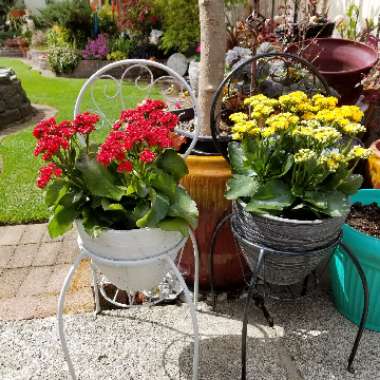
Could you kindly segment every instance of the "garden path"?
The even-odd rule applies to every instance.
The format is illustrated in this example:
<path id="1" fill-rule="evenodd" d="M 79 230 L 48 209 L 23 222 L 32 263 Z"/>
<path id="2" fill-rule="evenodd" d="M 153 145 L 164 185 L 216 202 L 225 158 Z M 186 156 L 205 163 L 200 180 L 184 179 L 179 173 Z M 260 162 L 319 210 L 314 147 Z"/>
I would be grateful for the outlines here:
<path id="1" fill-rule="evenodd" d="M 35 318 L 42 318 L 54 315 L 56 311 L 58 295 L 73 258 L 79 253 L 76 241 L 76 231 L 67 234 L 62 238 L 53 240 L 48 236 L 46 224 L 31 224 L 29 225 L 21 225 L 0 227 L 0 320 L 19 320 Z M 72 312 L 77 313 L 93 310 L 93 299 L 89 266 L 89 262 L 83 261 L 77 272 L 70 290 L 67 296 L 65 312 L 68 313 Z"/>

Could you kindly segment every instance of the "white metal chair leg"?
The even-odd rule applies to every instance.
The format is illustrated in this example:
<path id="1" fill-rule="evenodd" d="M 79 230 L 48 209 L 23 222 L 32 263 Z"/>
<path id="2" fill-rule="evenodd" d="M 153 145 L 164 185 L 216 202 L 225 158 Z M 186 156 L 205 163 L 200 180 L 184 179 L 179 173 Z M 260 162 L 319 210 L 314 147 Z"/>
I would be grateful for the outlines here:
<path id="1" fill-rule="evenodd" d="M 98 278 L 95 266 L 94 265 L 92 259 L 91 262 L 90 266 L 91 265 L 93 283 L 95 302 L 95 308 L 94 315 L 95 319 L 96 317 L 101 311 L 100 301 L 99 294 Z"/>
<path id="2" fill-rule="evenodd" d="M 196 314 L 196 309 L 195 304 L 193 301 L 189 290 L 182 275 L 178 269 L 175 263 L 167 256 L 167 260 L 171 266 L 173 271 L 177 278 L 183 288 L 186 301 L 189 306 L 193 326 L 194 338 L 194 342 L 193 365 L 193 373 L 192 380 L 198 380 L 199 353 L 199 331 L 197 319 Z"/>
<path id="3" fill-rule="evenodd" d="M 193 301 L 196 306 L 198 301 L 199 295 L 199 264 L 200 266 L 199 259 L 199 251 L 197 241 L 194 233 L 189 227 L 189 233 L 192 243 L 194 255 L 194 268 L 195 266 L 194 275 L 194 292 Z"/>
<path id="4" fill-rule="evenodd" d="M 58 328 L 59 336 L 62 348 L 64 354 L 64 358 L 67 363 L 72 380 L 77 380 L 74 369 L 69 353 L 65 336 L 63 321 L 63 315 L 64 307 L 65 295 L 70 286 L 72 278 L 75 272 L 81 261 L 84 257 L 83 253 L 80 253 L 76 258 L 69 271 L 66 277 L 62 288 L 60 293 L 57 312 Z"/>

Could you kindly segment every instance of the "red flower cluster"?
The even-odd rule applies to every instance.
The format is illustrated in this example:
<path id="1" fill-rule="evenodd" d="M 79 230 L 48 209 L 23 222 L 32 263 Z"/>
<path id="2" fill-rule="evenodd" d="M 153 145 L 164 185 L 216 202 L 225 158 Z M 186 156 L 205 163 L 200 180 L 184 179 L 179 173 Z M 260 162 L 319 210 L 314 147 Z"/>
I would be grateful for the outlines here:
<path id="1" fill-rule="evenodd" d="M 81 114 L 78 114 L 74 120 L 73 124 L 76 132 L 83 134 L 89 134 L 95 130 L 95 126 L 96 124 L 100 119 L 99 115 L 87 112 L 85 112 Z"/>
<path id="2" fill-rule="evenodd" d="M 149 163 L 153 162 L 157 155 L 151 150 L 163 149 L 168 148 L 173 146 L 172 137 L 172 131 L 178 122 L 178 117 L 170 112 L 164 110 L 166 107 L 165 103 L 159 100 L 154 100 L 148 99 L 135 109 L 126 110 L 122 112 L 119 120 L 115 124 L 112 131 L 101 146 L 98 152 L 97 160 L 107 167 L 111 162 L 115 161 L 119 164 L 118 171 L 132 171 L 130 170 L 122 170 L 130 165 L 123 165 L 128 160 L 127 156 L 130 151 L 136 148 L 139 158 L 142 162 Z"/>
<path id="3" fill-rule="evenodd" d="M 41 167 L 39 172 L 39 176 L 37 180 L 37 186 L 42 189 L 45 188 L 48 183 L 53 176 L 54 176 L 58 177 L 62 175 L 62 169 L 58 168 L 55 163 L 49 163 L 47 166 Z"/>
<path id="4" fill-rule="evenodd" d="M 37 145 L 34 151 L 35 156 L 42 154 L 42 160 L 51 160 L 54 155 L 61 149 L 65 150 L 69 148 L 70 140 L 76 133 L 88 134 L 94 130 L 96 122 L 99 121 L 99 116 L 95 114 L 85 113 L 77 115 L 74 121 L 70 121 L 66 120 L 58 124 L 57 123 L 55 118 L 50 118 L 42 121 L 37 124 L 33 131 L 34 137 L 38 140 Z"/>

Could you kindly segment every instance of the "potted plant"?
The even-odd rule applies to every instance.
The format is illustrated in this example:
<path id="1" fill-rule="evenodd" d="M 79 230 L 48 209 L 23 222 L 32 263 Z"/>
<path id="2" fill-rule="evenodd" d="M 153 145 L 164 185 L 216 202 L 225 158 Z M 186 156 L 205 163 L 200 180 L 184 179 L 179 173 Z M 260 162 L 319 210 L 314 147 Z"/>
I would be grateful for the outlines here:
<path id="1" fill-rule="evenodd" d="M 260 94 L 245 99 L 245 111 L 230 115 L 233 124 L 233 141 L 229 143 L 228 150 L 233 177 L 229 180 L 226 195 L 227 199 L 234 200 L 233 228 L 241 246 L 251 261 L 256 262 L 259 252 L 250 247 L 250 243 L 266 247 L 277 252 L 287 251 L 293 253 L 290 263 L 284 263 L 285 256 L 273 254 L 265 263 L 265 279 L 272 283 L 287 285 L 301 281 L 317 266 L 322 259 L 331 253 L 339 238 L 341 229 L 349 210 L 348 196 L 355 193 L 362 183 L 362 176 L 352 173 L 360 159 L 368 157 L 370 151 L 357 145 L 355 136 L 366 129 L 360 124 L 363 114 L 357 106 L 337 106 L 337 98 L 324 96 L 319 94 L 309 97 L 301 90 L 272 99 Z"/>
<path id="2" fill-rule="evenodd" d="M 183 188 L 178 185 L 180 180 L 187 172 L 187 167 L 182 157 L 171 147 L 175 136 L 172 131 L 178 122 L 178 117 L 167 111 L 165 102 L 148 99 L 134 109 L 125 110 L 101 145 L 91 142 L 99 116 L 91 113 L 78 114 L 73 121 L 64 121 L 58 124 L 53 118 L 38 123 L 33 133 L 37 140 L 34 156 L 40 156 L 48 163 L 40 169 L 37 186 L 45 189 L 45 199 L 52 212 L 48 227 L 51 238 L 57 237 L 70 230 L 76 220 L 80 240 L 84 247 L 99 256 L 114 259 L 135 260 L 153 256 L 166 251 L 174 258 L 186 241 L 189 226 L 196 228 L 198 213 L 195 203 Z M 138 268 L 114 268 L 94 261 L 112 283 L 123 290 L 136 290 L 149 289 L 158 285 L 169 269 L 163 260 L 160 264 L 147 264 Z"/>
<path id="3" fill-rule="evenodd" d="M 367 321 L 365 327 L 372 330 L 380 332 L 380 309 L 378 299 L 378 291 L 380 284 L 380 258 L 379 254 L 380 244 L 380 235 L 379 231 L 380 215 L 380 191 L 376 189 L 362 189 L 352 197 L 353 206 L 346 223 L 343 227 L 343 242 L 345 245 L 358 260 L 367 278 L 369 295 L 369 304 Z M 354 323 L 359 324 L 361 317 L 364 302 L 362 286 L 358 273 L 354 265 L 349 258 L 338 248 L 330 262 L 330 282 L 334 303 L 339 312 Z"/>

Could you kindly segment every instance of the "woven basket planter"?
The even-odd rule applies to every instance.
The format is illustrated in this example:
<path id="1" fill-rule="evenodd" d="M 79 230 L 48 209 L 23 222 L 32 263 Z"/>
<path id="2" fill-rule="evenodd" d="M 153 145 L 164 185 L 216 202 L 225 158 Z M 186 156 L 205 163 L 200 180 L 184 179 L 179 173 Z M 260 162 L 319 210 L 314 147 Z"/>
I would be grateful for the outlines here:
<path id="1" fill-rule="evenodd" d="M 341 229 L 346 217 L 330 218 L 322 220 L 307 221 L 281 218 L 270 215 L 256 215 L 245 211 L 243 202 L 237 201 L 233 205 L 232 230 L 237 240 L 250 265 L 251 269 L 255 267 L 261 247 L 267 248 L 263 265 L 259 276 L 269 283 L 280 285 L 290 285 L 300 282 L 318 266 L 322 260 L 328 257 L 334 250 L 340 239 Z"/>

